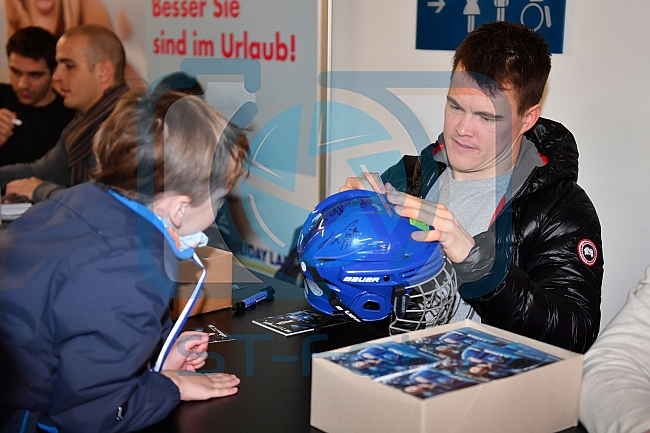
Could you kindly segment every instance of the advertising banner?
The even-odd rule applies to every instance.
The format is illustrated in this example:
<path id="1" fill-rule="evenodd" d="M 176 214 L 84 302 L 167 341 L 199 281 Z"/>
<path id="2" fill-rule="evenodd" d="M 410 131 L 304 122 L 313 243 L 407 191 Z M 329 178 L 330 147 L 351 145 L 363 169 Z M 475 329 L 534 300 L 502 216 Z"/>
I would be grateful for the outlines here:
<path id="1" fill-rule="evenodd" d="M 152 0 L 147 2 L 146 19 L 148 77 L 152 81 L 173 71 L 183 71 L 198 78 L 205 91 L 206 99 L 240 126 L 249 128 L 247 133 L 251 145 L 248 176 L 241 180 L 220 212 L 218 223 L 227 247 L 249 268 L 271 275 L 282 263 L 284 258 L 295 245 L 295 234 L 317 201 L 318 181 L 316 176 L 317 156 L 309 153 L 309 143 L 318 89 L 318 2 L 291 0 L 240 0 L 182 1 Z"/>

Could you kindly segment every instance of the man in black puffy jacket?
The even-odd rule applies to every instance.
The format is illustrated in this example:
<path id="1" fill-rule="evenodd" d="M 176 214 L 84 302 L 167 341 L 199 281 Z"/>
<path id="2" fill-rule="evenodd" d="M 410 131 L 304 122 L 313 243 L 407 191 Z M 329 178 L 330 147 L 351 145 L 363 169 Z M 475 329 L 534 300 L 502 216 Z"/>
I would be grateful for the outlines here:
<path id="1" fill-rule="evenodd" d="M 455 52 L 451 83 L 446 102 L 444 129 L 437 142 L 424 149 L 419 157 L 407 156 L 380 176 L 370 174 L 399 214 L 431 225 L 434 229 L 412 234 L 415 240 L 440 242 L 458 274 L 460 295 L 452 321 L 468 318 L 578 352 L 585 352 L 596 339 L 600 322 L 600 293 L 603 271 L 600 225 L 596 212 L 588 196 L 578 185 L 578 151 L 573 135 L 561 124 L 540 117 L 540 103 L 551 65 L 549 48 L 543 38 L 524 26 L 505 22 L 495 22 L 481 26 L 467 36 Z M 341 190 L 371 187 L 372 179 L 350 177 Z"/>

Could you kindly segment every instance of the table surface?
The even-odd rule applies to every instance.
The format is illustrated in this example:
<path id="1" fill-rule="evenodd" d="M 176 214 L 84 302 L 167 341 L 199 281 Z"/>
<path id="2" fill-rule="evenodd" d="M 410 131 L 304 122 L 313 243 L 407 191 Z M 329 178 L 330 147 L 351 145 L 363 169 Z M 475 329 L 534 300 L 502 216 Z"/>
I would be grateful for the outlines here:
<path id="1" fill-rule="evenodd" d="M 237 283 L 243 289 L 232 292 L 234 300 L 242 299 L 258 292 L 262 288 L 272 284 L 276 291 L 275 299 L 264 301 L 247 309 L 244 313 L 234 314 L 229 310 L 222 310 L 188 318 L 185 328 L 195 328 L 213 322 L 223 331 L 232 335 L 236 340 L 211 344 L 209 348 L 209 356 L 204 371 L 235 373 L 241 380 L 238 395 L 198 402 L 183 402 L 162 422 L 143 431 L 149 433 L 166 432 L 200 433 L 215 432 L 321 432 L 310 425 L 310 413 L 311 369 L 310 354 L 361 343 L 381 337 L 387 324 L 378 323 L 375 327 L 365 327 L 350 323 L 324 328 L 318 336 L 310 332 L 287 337 L 252 323 L 251 320 L 309 308 L 301 288 L 263 275 L 257 275 L 259 282 Z M 564 431 L 561 433 L 587 433 L 579 426 Z"/>

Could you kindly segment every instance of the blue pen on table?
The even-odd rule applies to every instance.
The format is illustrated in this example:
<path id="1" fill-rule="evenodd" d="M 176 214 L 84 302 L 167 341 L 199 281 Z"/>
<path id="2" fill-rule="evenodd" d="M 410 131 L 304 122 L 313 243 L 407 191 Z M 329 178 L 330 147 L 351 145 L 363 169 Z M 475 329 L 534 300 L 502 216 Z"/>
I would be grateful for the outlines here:
<path id="1" fill-rule="evenodd" d="M 276 291 L 271 286 L 267 286 L 258 293 L 242 300 L 234 303 L 231 309 L 236 312 L 240 312 L 253 305 L 265 299 L 271 299 Z"/>

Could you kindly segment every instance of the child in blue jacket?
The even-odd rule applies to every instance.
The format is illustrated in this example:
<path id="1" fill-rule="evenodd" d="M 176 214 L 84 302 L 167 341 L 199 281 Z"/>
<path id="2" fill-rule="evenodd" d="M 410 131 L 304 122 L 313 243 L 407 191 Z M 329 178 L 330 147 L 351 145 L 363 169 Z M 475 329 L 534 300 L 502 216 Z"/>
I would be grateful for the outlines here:
<path id="1" fill-rule="evenodd" d="M 178 261 L 193 257 L 193 247 L 204 238 L 201 232 L 213 222 L 220 204 L 241 173 L 248 143 L 244 135 L 199 97 L 164 91 L 128 92 L 95 136 L 94 149 L 99 165 L 92 174 L 93 182 L 83 184 L 36 205 L 0 233 L 0 431 L 25 432 L 41 430 L 67 432 L 115 432 L 139 430 L 163 419 L 182 400 L 202 400 L 236 394 L 239 378 L 229 374 L 202 374 L 194 372 L 205 363 L 208 335 L 198 332 L 181 334 L 163 357 L 158 356 L 172 327 L 167 308 L 175 290 Z"/>

